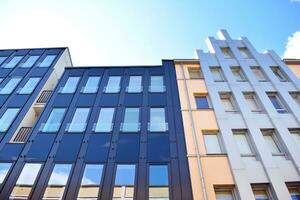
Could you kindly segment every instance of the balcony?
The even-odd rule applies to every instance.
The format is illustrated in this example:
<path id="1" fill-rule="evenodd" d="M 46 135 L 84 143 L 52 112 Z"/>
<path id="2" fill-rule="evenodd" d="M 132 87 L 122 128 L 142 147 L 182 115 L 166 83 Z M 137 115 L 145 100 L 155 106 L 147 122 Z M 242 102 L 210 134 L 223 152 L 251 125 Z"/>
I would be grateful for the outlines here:
<path id="1" fill-rule="evenodd" d="M 38 98 L 35 104 L 34 105 L 34 109 L 36 113 L 37 116 L 40 115 L 40 114 L 42 111 L 44 107 L 46 102 L 47 102 L 50 97 L 52 93 L 52 90 L 46 90 L 42 91 L 42 92 Z"/>
<path id="2" fill-rule="evenodd" d="M 13 138 L 11 142 L 14 143 L 25 143 L 30 133 L 31 133 L 32 127 L 21 127 L 18 132 Z"/>

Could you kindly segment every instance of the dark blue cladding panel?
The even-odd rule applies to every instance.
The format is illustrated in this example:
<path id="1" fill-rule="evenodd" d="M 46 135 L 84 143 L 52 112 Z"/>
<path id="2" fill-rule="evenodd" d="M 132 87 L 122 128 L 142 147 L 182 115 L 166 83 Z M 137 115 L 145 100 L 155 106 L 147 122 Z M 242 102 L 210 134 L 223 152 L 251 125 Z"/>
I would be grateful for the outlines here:
<path id="1" fill-rule="evenodd" d="M 16 95 L 12 97 L 9 101 L 7 105 L 9 107 L 20 107 L 24 106 L 27 101 L 28 100 L 30 96 L 28 95 Z"/>
<path id="2" fill-rule="evenodd" d="M 23 147 L 23 144 L 6 144 L 3 148 L 0 153 L 0 160 L 4 161 L 9 160 L 16 160 L 18 157 Z"/>
<path id="3" fill-rule="evenodd" d="M 85 157 L 85 161 L 88 162 L 106 162 L 110 145 L 111 135 L 109 134 L 92 134 L 89 139 L 87 150 Z"/>
<path id="4" fill-rule="evenodd" d="M 100 106 L 114 106 L 114 107 L 118 105 L 119 99 L 119 94 L 103 94 L 103 95 L 100 101 Z"/>
<path id="5" fill-rule="evenodd" d="M 169 135 L 167 134 L 148 134 L 147 149 L 147 160 L 150 162 L 158 162 L 169 161 L 170 159 L 170 154 Z"/>
<path id="6" fill-rule="evenodd" d="M 3 105 L 8 97 L 8 95 L 0 95 L 0 107 Z"/>
<path id="7" fill-rule="evenodd" d="M 125 93 L 124 106 L 141 106 L 142 104 L 142 99 L 143 95 L 141 94 L 131 94 L 127 93 L 126 95 Z"/>
<path id="8" fill-rule="evenodd" d="M 119 136 L 119 138 L 117 146 L 116 161 L 119 162 L 137 162 L 139 157 L 139 135 L 135 134 L 123 134 Z"/>
<path id="9" fill-rule="evenodd" d="M 63 137 L 60 144 L 56 154 L 55 157 L 55 161 L 61 161 L 72 162 L 76 160 L 77 159 L 77 155 L 81 146 L 83 135 L 81 134 L 70 134 L 66 133 Z"/>
<path id="10" fill-rule="evenodd" d="M 58 94 L 53 103 L 53 107 L 57 106 L 60 107 L 68 107 L 70 104 L 72 100 L 73 96 L 74 95 L 68 94 Z"/>
<path id="11" fill-rule="evenodd" d="M 32 69 L 30 68 L 18 68 L 16 69 L 15 69 L 11 75 L 12 76 L 24 76 Z"/>
<path id="12" fill-rule="evenodd" d="M 96 94 L 81 94 L 78 98 L 76 105 L 79 106 L 92 106 L 94 103 L 96 96 Z"/>
<path id="13" fill-rule="evenodd" d="M 48 68 L 36 68 L 32 70 L 31 75 L 32 76 L 44 76 L 48 70 Z"/>
<path id="14" fill-rule="evenodd" d="M 55 135 L 53 134 L 38 134 L 35 138 L 26 156 L 26 160 L 33 161 L 44 161 L 46 160 L 51 148 L 53 143 L 55 139 Z"/>
<path id="15" fill-rule="evenodd" d="M 0 77 L 7 77 L 11 70 L 9 69 L 1 68 L 0 73 Z"/>
<path id="16" fill-rule="evenodd" d="M 151 93 L 153 94 L 149 94 L 149 106 L 165 106 L 167 103 L 167 99 L 165 94 L 159 94 Z"/>

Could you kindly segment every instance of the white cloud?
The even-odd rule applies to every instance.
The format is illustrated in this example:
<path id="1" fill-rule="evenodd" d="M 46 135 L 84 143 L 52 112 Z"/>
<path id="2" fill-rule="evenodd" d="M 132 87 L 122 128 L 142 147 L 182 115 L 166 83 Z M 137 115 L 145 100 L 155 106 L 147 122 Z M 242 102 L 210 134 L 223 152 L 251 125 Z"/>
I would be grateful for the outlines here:
<path id="1" fill-rule="evenodd" d="M 289 37 L 288 36 L 288 40 L 283 57 L 286 58 L 296 58 L 300 59 L 300 31 L 296 31 L 298 32 L 293 33 L 293 35 Z"/>

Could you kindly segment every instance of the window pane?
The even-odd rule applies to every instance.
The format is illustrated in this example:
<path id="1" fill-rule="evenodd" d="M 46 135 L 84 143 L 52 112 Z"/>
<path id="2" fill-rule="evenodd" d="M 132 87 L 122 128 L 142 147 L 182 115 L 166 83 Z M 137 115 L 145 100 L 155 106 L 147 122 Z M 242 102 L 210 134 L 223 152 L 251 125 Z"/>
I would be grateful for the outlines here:
<path id="1" fill-rule="evenodd" d="M 215 154 L 222 153 L 218 139 L 217 135 L 215 134 L 206 134 L 208 135 L 204 135 L 204 139 L 206 150 L 206 151 L 208 154 L 212 153 L 210 154 Z"/>
<path id="2" fill-rule="evenodd" d="M 23 57 L 24 56 L 15 56 L 14 58 L 10 60 L 7 64 L 2 67 L 6 68 L 14 68 L 19 62 Z"/>
<path id="3" fill-rule="evenodd" d="M 234 133 L 236 132 L 232 133 L 234 134 L 234 138 L 238 146 L 239 150 L 241 154 L 251 154 L 252 152 L 247 139 L 245 134 L 247 133 L 239 132 Z"/>
<path id="4" fill-rule="evenodd" d="M 17 115 L 20 109 L 18 108 L 8 108 L 5 112 L 0 119 L 0 132 L 6 132 L 10 126 Z"/>
<path id="5" fill-rule="evenodd" d="M 7 57 L 0 57 L 0 65 L 5 61 Z"/>
<path id="6" fill-rule="evenodd" d="M 87 82 L 84 88 L 83 89 L 83 93 L 96 93 L 98 89 L 98 87 L 100 80 L 101 77 L 96 77 L 97 76 L 93 77 L 89 77 Z"/>
<path id="7" fill-rule="evenodd" d="M 255 98 L 255 95 L 253 94 L 244 94 L 246 100 L 248 104 L 251 111 L 259 111 L 260 109 L 260 107 L 259 107 Z"/>
<path id="8" fill-rule="evenodd" d="M 92 200 L 97 199 L 100 188 L 101 179 L 103 170 L 103 165 L 95 164 L 87 164 L 86 163 L 84 172 L 81 183 L 81 187 L 80 187 L 78 195 L 78 199 L 87 199 Z"/>
<path id="9" fill-rule="evenodd" d="M 214 81 L 224 81 L 223 75 L 222 74 L 221 68 L 210 68 Z"/>
<path id="10" fill-rule="evenodd" d="M 235 109 L 234 105 L 232 101 L 233 101 L 230 94 L 220 94 L 221 101 L 224 107 L 225 111 L 235 111 Z"/>
<path id="11" fill-rule="evenodd" d="M 290 131 L 291 135 L 293 138 L 293 139 L 298 145 L 300 148 L 300 131 L 296 130 L 294 131 Z"/>
<path id="12" fill-rule="evenodd" d="M 0 91 L 0 94 L 8 94 L 12 93 L 12 92 L 16 87 L 21 80 L 21 78 L 11 78 L 6 84 Z"/>
<path id="13" fill-rule="evenodd" d="M 76 91 L 77 85 L 79 81 L 80 77 L 69 77 L 67 81 L 61 91 L 61 93 L 74 93 Z"/>
<path id="14" fill-rule="evenodd" d="M 122 125 L 122 131 L 125 132 L 135 132 L 139 130 L 139 113 L 140 109 L 138 108 L 126 108 L 125 110 L 124 123 Z"/>
<path id="15" fill-rule="evenodd" d="M 30 78 L 21 90 L 20 90 L 19 94 L 31 94 L 37 85 L 41 78 Z"/>
<path id="16" fill-rule="evenodd" d="M 206 96 L 197 96 L 195 97 L 197 109 L 206 109 L 210 108 L 209 105 L 208 101 Z"/>
<path id="17" fill-rule="evenodd" d="M 86 123 L 89 113 L 90 109 L 88 108 L 77 108 L 74 115 L 71 123 L 68 129 L 68 132 L 82 132 L 84 131 L 86 127 Z"/>
<path id="18" fill-rule="evenodd" d="M 33 186 L 36 180 L 38 174 L 42 165 L 43 164 L 35 163 L 26 163 L 24 166 L 22 171 L 11 194 L 10 197 L 10 199 L 27 199 L 28 195 L 29 196 Z"/>
<path id="19" fill-rule="evenodd" d="M 240 53 L 241 53 L 243 58 L 251 58 L 251 55 L 248 49 L 246 48 L 239 48 Z"/>
<path id="20" fill-rule="evenodd" d="M 165 186 L 169 184 L 168 181 L 168 166 L 166 165 L 150 165 L 149 181 L 149 185 L 152 186 L 160 186 L 165 185 Z"/>
<path id="21" fill-rule="evenodd" d="M 135 165 L 125 165 L 119 164 L 121 165 L 117 165 L 117 169 L 115 181 L 115 185 L 134 185 L 135 179 Z"/>
<path id="22" fill-rule="evenodd" d="M 113 199 L 120 199 L 133 200 L 134 194 L 135 171 L 135 165 L 117 165 L 117 169 L 116 173 L 115 184 L 113 192 Z"/>
<path id="23" fill-rule="evenodd" d="M 272 154 L 276 154 L 281 153 L 280 149 L 279 148 L 275 142 L 273 136 L 271 135 L 264 135 L 264 138 L 267 145 Z"/>
<path id="24" fill-rule="evenodd" d="M 200 68 L 188 68 L 189 75 L 190 79 L 199 79 L 203 78 L 202 72 L 201 72 Z"/>
<path id="25" fill-rule="evenodd" d="M 232 192 L 233 191 L 216 191 L 216 200 L 234 200 L 234 198 Z"/>
<path id="26" fill-rule="evenodd" d="M 271 67 L 271 69 L 273 72 L 276 77 L 277 75 L 277 78 L 281 81 L 286 81 L 286 78 L 282 72 L 279 68 L 280 67 Z"/>
<path id="27" fill-rule="evenodd" d="M 167 130 L 167 126 L 165 118 L 165 109 L 163 108 L 150 108 L 150 125 L 149 130 L 154 132 L 165 131 Z"/>
<path id="28" fill-rule="evenodd" d="M 142 76 L 130 76 L 129 83 L 128 87 L 127 92 L 132 93 L 138 93 L 142 91 Z"/>
<path id="29" fill-rule="evenodd" d="M 121 77 L 119 76 L 110 76 L 106 87 L 105 90 L 106 93 L 118 93 L 120 90 L 120 85 Z"/>
<path id="30" fill-rule="evenodd" d="M 296 102 L 300 107 L 300 93 L 298 92 L 291 92 L 290 94 L 292 97 Z"/>
<path id="31" fill-rule="evenodd" d="M 39 67 L 50 67 L 50 66 L 56 57 L 56 55 L 47 55 L 44 59 L 39 65 Z"/>
<path id="32" fill-rule="evenodd" d="M 95 129 L 95 132 L 110 132 L 112 130 L 113 124 L 113 122 L 112 124 L 115 109 L 113 108 L 101 108 L 98 119 Z"/>
<path id="33" fill-rule="evenodd" d="M 32 56 L 28 57 L 28 59 L 19 67 L 26 68 L 31 68 L 37 60 L 38 60 L 39 56 Z"/>
<path id="34" fill-rule="evenodd" d="M 254 67 L 253 66 L 252 71 L 258 80 L 259 81 L 266 81 L 266 78 L 263 73 L 259 67 Z"/>
<path id="35" fill-rule="evenodd" d="M 163 77 L 164 76 L 151 76 L 151 81 L 149 89 L 151 89 L 148 91 L 153 92 L 164 92 L 165 90 L 164 82 Z"/>
<path id="36" fill-rule="evenodd" d="M 12 163 L 0 163 L 0 184 L 2 184 L 7 175 L 7 174 L 9 170 L 12 165 Z"/>
<path id="37" fill-rule="evenodd" d="M 55 132 L 59 130 L 61 123 L 62 120 L 64 116 L 65 112 L 66 109 L 62 108 L 54 108 L 51 113 L 49 117 L 48 118 L 47 122 L 43 125 L 42 130 L 42 132 Z"/>
<path id="38" fill-rule="evenodd" d="M 150 165 L 149 170 L 149 198 L 150 200 L 154 199 L 159 200 L 168 200 L 169 198 L 169 191 L 168 170 L 168 166 L 166 165 Z"/>
<path id="39" fill-rule="evenodd" d="M 238 81 L 244 81 L 245 79 L 245 78 L 243 74 L 241 69 L 239 68 L 231 68 L 233 74 L 237 82 Z"/>
<path id="40" fill-rule="evenodd" d="M 255 200 L 269 200 L 269 198 L 267 192 L 264 190 L 255 190 L 254 192 Z"/>
<path id="41" fill-rule="evenodd" d="M 299 186 L 297 190 L 297 188 L 289 188 L 289 190 L 292 200 L 300 200 L 300 191 Z"/>
<path id="42" fill-rule="evenodd" d="M 43 196 L 43 199 L 61 199 L 64 193 L 65 187 L 65 186 L 67 183 L 71 169 L 72 165 L 70 164 L 55 164 L 54 168 L 51 175 L 46 189 Z"/>
<path id="43" fill-rule="evenodd" d="M 230 49 L 228 48 L 221 48 L 221 51 L 225 59 L 226 58 L 233 58 L 233 55 Z"/>

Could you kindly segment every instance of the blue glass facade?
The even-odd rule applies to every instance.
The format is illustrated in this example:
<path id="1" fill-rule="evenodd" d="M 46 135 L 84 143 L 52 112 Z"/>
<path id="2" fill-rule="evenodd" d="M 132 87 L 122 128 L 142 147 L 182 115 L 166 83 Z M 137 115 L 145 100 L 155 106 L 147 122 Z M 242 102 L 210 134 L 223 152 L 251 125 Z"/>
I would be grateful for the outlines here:
<path id="1" fill-rule="evenodd" d="M 31 199 L 58 199 L 62 198 L 69 199 L 83 198 L 98 199 L 149 199 L 192 199 L 191 185 L 189 175 L 185 143 L 174 64 L 173 61 L 164 60 L 162 66 L 132 67 L 89 67 L 67 68 L 57 85 L 32 131 L 27 143 L 18 148 L 14 146 L 2 152 L 0 158 L 2 163 L 13 163 L 1 187 L 0 199 L 25 197 Z M 37 172 L 30 186 L 19 184 L 20 175 L 25 166 L 32 163 L 39 164 L 34 166 Z M 65 175 L 58 182 L 55 177 L 55 173 Z M 150 166 L 153 170 L 151 177 L 152 185 L 150 189 Z M 96 173 L 94 176 L 96 181 L 85 177 L 94 177 L 88 173 Z M 158 183 L 163 183 L 160 187 Z"/>

